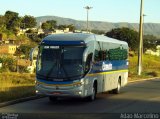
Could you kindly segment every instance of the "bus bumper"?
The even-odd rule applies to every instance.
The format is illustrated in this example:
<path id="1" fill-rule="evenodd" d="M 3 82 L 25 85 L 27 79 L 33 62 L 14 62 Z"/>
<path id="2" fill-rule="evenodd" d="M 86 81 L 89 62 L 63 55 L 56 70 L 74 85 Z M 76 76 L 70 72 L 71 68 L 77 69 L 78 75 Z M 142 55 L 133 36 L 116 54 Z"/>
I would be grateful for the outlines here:
<path id="1" fill-rule="evenodd" d="M 36 85 L 36 94 L 39 95 L 47 96 L 60 97 L 81 97 L 81 98 L 85 97 L 83 90 L 83 85 L 79 86 L 71 87 L 57 87 L 59 88 L 52 86 Z"/>

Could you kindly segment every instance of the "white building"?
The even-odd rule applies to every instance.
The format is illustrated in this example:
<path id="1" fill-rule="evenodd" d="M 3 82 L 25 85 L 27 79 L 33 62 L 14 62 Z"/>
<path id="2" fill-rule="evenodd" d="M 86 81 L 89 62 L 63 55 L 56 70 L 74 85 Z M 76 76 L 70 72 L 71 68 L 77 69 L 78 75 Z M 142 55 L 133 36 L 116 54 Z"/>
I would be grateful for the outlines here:
<path id="1" fill-rule="evenodd" d="M 156 48 L 157 50 L 156 51 L 148 50 L 144 53 L 157 56 L 160 56 L 160 46 L 159 44 Z"/>

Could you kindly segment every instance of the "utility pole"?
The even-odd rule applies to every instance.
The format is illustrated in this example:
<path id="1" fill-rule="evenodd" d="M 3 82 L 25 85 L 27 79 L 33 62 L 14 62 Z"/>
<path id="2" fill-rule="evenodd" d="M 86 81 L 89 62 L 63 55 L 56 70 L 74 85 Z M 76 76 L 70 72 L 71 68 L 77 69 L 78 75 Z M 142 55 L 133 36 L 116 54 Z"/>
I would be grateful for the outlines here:
<path id="1" fill-rule="evenodd" d="M 143 63 L 143 58 L 144 48 L 143 44 L 144 46 L 144 24 L 145 26 L 144 21 L 144 17 L 148 15 L 143 14 L 143 27 L 142 34 L 143 38 L 142 43 L 142 61 Z M 142 68 L 142 70 L 143 70 L 143 69 Z"/>
<path id="2" fill-rule="evenodd" d="M 89 32 L 89 29 L 88 18 L 89 15 L 88 14 L 90 9 L 94 8 L 93 7 L 85 6 L 87 7 L 83 7 L 87 10 L 87 32 Z"/>
<path id="3" fill-rule="evenodd" d="M 140 38 L 139 44 L 139 48 L 138 61 L 138 75 L 141 75 L 142 69 L 142 54 L 143 48 L 142 50 L 143 46 L 143 43 L 142 45 L 143 41 L 143 0 L 141 0 L 140 11 L 140 18 L 139 31 L 139 40 Z"/>

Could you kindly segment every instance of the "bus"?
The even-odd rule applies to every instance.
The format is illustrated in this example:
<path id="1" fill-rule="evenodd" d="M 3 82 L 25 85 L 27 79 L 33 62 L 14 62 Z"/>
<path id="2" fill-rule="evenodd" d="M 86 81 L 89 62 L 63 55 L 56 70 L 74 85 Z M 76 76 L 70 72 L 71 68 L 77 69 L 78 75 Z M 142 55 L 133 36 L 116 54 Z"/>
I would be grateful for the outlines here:
<path id="1" fill-rule="evenodd" d="M 44 95 L 48 97 L 52 101 L 58 100 L 56 98 L 71 97 L 75 97 L 86 98 L 91 101 L 95 100 L 97 92 L 98 93 L 104 92 L 108 91 L 117 94 L 119 93 L 121 88 L 127 84 L 128 80 L 128 45 L 126 42 L 100 35 L 84 33 L 70 33 L 66 34 L 55 34 L 47 36 L 42 40 L 38 47 L 38 51 L 36 67 L 36 95 Z M 33 61 L 33 55 L 35 50 L 32 50 L 30 56 Z"/>

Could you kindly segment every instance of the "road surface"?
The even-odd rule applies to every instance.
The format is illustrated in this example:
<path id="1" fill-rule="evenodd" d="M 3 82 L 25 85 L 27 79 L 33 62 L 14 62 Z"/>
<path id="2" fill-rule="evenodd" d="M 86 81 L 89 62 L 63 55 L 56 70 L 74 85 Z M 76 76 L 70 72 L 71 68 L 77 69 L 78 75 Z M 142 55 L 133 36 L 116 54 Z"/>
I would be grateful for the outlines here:
<path id="1" fill-rule="evenodd" d="M 96 100 L 92 102 L 88 102 L 81 99 L 74 99 L 70 98 L 66 99 L 61 99 L 55 102 L 50 102 L 48 98 L 43 98 L 29 101 L 12 105 L 1 108 L 0 107 L 0 112 L 2 113 L 6 113 L 6 112 L 15 114 L 19 114 L 23 113 L 24 114 L 33 113 L 37 115 L 47 115 L 51 114 L 53 116 L 52 114 L 58 114 L 65 117 L 65 114 L 71 114 L 77 116 L 80 114 L 91 114 L 90 118 L 96 117 L 96 114 L 100 115 L 101 114 L 105 115 L 106 113 L 112 115 L 116 113 L 120 114 L 131 113 L 158 113 L 159 115 L 155 115 L 160 117 L 160 80 L 160 79 L 155 79 L 153 80 L 143 81 L 129 84 L 125 87 L 121 89 L 121 93 L 117 95 L 118 94 L 112 94 L 106 93 L 98 94 Z M 123 116 L 125 115 L 120 115 Z"/>

